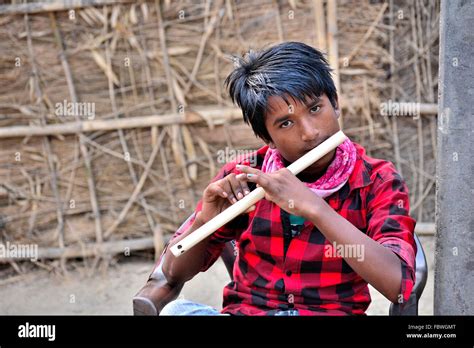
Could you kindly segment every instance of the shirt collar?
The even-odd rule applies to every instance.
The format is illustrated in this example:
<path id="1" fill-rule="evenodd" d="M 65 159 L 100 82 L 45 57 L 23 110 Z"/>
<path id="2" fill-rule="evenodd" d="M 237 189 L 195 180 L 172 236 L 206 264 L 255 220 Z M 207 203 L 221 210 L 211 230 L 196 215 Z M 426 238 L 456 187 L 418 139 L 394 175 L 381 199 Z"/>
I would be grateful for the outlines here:
<path id="1" fill-rule="evenodd" d="M 357 153 L 356 158 L 356 163 L 353 171 L 350 176 L 348 181 L 350 189 L 352 190 L 370 185 L 373 181 L 371 178 L 372 166 L 366 159 L 365 149 L 360 145 L 354 142 L 354 145 L 356 148 Z"/>

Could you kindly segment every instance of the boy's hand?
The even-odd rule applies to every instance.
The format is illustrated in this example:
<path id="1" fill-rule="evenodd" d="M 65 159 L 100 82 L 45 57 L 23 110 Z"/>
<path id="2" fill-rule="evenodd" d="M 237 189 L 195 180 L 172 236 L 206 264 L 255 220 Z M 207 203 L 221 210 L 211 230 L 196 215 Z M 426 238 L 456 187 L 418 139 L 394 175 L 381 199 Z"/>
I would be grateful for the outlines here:
<path id="1" fill-rule="evenodd" d="M 245 174 L 238 174 L 237 179 L 241 181 L 244 180 L 255 183 L 260 186 L 265 190 L 265 199 L 273 202 L 289 213 L 294 215 L 301 216 L 308 219 L 315 207 L 320 202 L 321 198 L 311 191 L 308 187 L 286 168 L 284 168 L 272 173 L 264 173 L 257 169 L 247 166 L 237 165 L 237 169 Z"/>
<path id="2" fill-rule="evenodd" d="M 238 179 L 236 174 L 232 173 L 225 177 L 208 185 L 203 193 L 202 204 L 202 209 L 200 213 L 198 213 L 197 218 L 201 220 L 201 222 L 205 223 L 239 200 L 240 200 L 250 193 L 250 190 L 247 184 L 247 180 L 242 177 Z M 247 212 L 252 211 L 256 207 L 254 206 L 247 210 Z"/>

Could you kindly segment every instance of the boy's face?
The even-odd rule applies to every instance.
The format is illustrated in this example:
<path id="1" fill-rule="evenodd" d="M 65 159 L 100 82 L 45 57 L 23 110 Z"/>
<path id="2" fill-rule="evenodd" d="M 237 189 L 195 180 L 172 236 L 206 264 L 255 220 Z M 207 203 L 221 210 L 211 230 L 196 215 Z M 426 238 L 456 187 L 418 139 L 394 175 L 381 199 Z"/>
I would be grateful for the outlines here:
<path id="1" fill-rule="evenodd" d="M 278 149 L 282 156 L 287 161 L 286 165 L 293 162 L 340 130 L 338 119 L 340 113 L 336 100 L 336 107 L 333 107 L 328 97 L 324 93 L 320 97 L 315 99 L 307 97 L 305 104 L 291 97 L 288 97 L 289 105 L 279 96 L 272 96 L 268 98 L 267 105 L 267 111 L 265 117 L 265 125 L 272 140 L 267 144 L 272 148 Z M 335 150 L 333 150 L 301 173 L 303 177 L 307 177 L 310 181 L 312 175 L 321 175 L 326 169 L 331 162 L 335 154 Z"/>

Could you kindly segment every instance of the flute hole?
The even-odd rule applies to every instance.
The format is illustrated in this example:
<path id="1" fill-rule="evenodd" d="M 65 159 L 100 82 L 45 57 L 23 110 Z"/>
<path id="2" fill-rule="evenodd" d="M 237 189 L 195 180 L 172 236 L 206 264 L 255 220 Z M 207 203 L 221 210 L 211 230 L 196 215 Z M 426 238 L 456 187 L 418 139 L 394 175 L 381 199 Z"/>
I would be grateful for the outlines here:
<path id="1" fill-rule="evenodd" d="M 184 249 L 183 251 L 182 249 L 181 254 L 184 253 Z"/>
<path id="2" fill-rule="evenodd" d="M 180 249 L 182 248 L 182 245 L 178 245 L 177 248 Z"/>

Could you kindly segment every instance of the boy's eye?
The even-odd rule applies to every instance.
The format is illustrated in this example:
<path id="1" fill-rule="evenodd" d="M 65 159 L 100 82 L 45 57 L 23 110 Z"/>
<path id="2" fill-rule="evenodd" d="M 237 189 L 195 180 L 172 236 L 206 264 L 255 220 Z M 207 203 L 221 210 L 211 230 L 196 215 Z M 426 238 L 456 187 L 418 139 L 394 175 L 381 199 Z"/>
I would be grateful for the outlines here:
<path id="1" fill-rule="evenodd" d="M 285 121 L 280 124 L 280 128 L 286 128 L 290 126 L 291 125 L 291 121 L 289 120 L 287 120 Z"/>
<path id="2" fill-rule="evenodd" d="M 316 106 L 312 106 L 310 109 L 310 112 L 313 113 L 318 112 L 321 108 L 321 106 L 319 105 L 314 105 Z"/>

